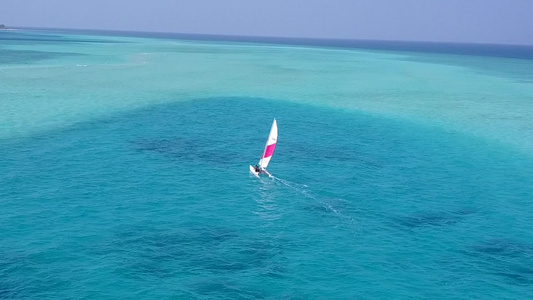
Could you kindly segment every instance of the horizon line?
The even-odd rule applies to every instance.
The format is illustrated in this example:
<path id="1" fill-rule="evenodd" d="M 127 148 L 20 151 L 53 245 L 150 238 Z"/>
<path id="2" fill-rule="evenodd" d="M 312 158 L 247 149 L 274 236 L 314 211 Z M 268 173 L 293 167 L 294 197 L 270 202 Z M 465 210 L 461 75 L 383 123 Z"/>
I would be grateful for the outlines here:
<path id="1" fill-rule="evenodd" d="M 260 39 L 276 39 L 291 41 L 321 41 L 358 42 L 372 42 L 401 43 L 412 44 L 416 43 L 437 44 L 453 44 L 460 45 L 483 46 L 504 46 L 527 47 L 533 47 L 533 44 L 494 43 L 482 42 L 441 41 L 429 40 L 408 40 L 376 39 L 341 38 L 317 37 L 304 37 L 282 36 L 260 35 L 221 34 L 215 33 L 193 33 L 169 31 L 132 30 L 116 29 L 73 28 L 51 27 L 37 27 L 15 26 L 9 26 L 4 24 L 6 29 L 39 30 L 48 30 L 67 31 L 74 30 L 91 32 L 114 33 L 129 33 L 154 34 L 173 35 L 168 38 L 180 38 L 176 35 L 183 35 L 191 37 L 195 36 L 212 37 L 219 37 L 241 39 L 258 39 L 260 40 L 248 40 L 251 42 L 269 42 Z"/>

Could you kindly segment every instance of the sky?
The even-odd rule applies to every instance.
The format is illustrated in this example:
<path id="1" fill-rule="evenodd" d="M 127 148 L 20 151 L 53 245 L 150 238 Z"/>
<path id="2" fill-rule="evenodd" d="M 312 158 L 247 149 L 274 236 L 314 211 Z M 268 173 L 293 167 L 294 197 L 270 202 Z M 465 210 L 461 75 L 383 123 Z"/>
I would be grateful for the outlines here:
<path id="1" fill-rule="evenodd" d="M 15 27 L 68 28 L 209 34 L 284 37 L 420 41 L 455 42 L 533 45 L 533 0 L 142 0 L 0 0 L 0 24 Z"/>

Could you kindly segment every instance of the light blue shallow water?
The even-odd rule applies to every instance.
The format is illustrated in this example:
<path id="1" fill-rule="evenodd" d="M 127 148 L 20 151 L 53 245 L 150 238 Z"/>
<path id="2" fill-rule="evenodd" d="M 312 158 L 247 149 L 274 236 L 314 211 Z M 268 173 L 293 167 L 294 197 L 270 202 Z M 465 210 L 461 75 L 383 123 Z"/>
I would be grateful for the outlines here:
<path id="1" fill-rule="evenodd" d="M 46 42 L 43 33 L 35 41 L 19 41 L 27 35 L 17 32 L 0 49 L 12 57 L 2 59 L 2 140 L 0 147 L 0 299 L 36 298 L 251 299 L 383 299 L 424 298 L 453 299 L 531 299 L 533 295 L 533 206 L 533 159 L 526 139 L 532 123 L 517 113 L 531 111 L 529 73 L 493 76 L 465 74 L 463 78 L 448 77 L 450 70 L 436 59 L 422 70 L 420 63 L 398 59 L 402 72 L 389 74 L 389 55 L 354 51 L 361 61 L 343 70 L 329 70 L 316 62 L 322 55 L 345 65 L 353 53 L 337 50 L 255 47 L 198 42 L 173 45 L 179 49 L 197 47 L 199 54 L 167 53 L 172 41 L 110 37 L 84 37 L 84 41 L 67 42 L 80 36 L 62 36 Z M 400 84 L 408 72 L 439 76 L 439 83 L 423 82 L 418 90 L 411 81 L 392 87 L 377 81 L 386 88 L 352 103 L 342 94 L 372 91 L 332 84 L 340 78 L 359 78 L 356 69 L 376 65 L 369 84 L 381 76 Z M 508 111 L 491 111 L 490 116 L 517 114 L 515 119 L 498 121 L 507 126 L 494 126 L 480 116 L 466 122 L 464 116 L 475 116 L 475 103 L 463 104 L 458 113 L 440 110 L 451 97 L 449 85 L 466 88 L 453 95 L 473 102 L 493 93 L 517 92 L 510 97 L 483 107 L 508 107 Z M 279 143 L 269 169 L 275 178 L 256 178 L 248 174 L 248 165 L 257 162 L 274 116 L 279 121 Z M 279 67 L 277 55 L 307 56 L 277 75 L 294 79 L 295 91 L 286 86 L 287 98 L 275 91 L 274 77 L 258 58 L 272 58 L 266 65 Z M 336 96 L 329 97 L 323 85 L 303 89 L 299 79 L 314 82 L 328 79 Z M 413 98 L 417 90 L 423 95 L 431 89 L 435 95 L 432 103 Z M 484 83 L 464 80 L 489 79 L 494 90 L 475 90 Z M 27 47 L 48 55 L 31 61 Z M 264 86 L 254 80 L 265 75 Z M 178 78 L 164 78 L 178 72 Z M 314 74 L 329 71 L 332 75 Z"/>

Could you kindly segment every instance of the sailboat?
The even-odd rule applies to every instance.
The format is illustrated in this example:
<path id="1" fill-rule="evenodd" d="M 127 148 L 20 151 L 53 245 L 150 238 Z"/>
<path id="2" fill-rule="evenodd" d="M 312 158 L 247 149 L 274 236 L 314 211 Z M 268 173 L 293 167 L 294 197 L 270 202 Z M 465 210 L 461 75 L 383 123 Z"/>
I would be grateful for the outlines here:
<path id="1" fill-rule="evenodd" d="M 278 135 L 278 131 L 276 119 L 274 119 L 263 153 L 260 159 L 258 164 L 254 167 L 250 165 L 250 172 L 257 177 L 261 174 L 266 174 L 271 177 L 272 176 L 266 169 L 271 159 L 275 149 L 277 141 Z"/>

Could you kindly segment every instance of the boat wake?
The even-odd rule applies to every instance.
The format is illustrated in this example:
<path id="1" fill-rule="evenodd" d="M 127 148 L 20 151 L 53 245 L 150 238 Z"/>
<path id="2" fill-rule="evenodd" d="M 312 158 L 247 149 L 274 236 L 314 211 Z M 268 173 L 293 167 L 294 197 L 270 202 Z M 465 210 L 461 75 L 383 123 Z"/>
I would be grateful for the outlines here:
<path id="1" fill-rule="evenodd" d="M 279 177 L 271 176 L 271 177 L 275 182 L 283 185 L 287 187 L 291 190 L 295 192 L 297 192 L 303 195 L 307 198 L 312 199 L 317 199 L 317 197 L 312 194 L 309 190 L 309 186 L 280 178 Z"/>

